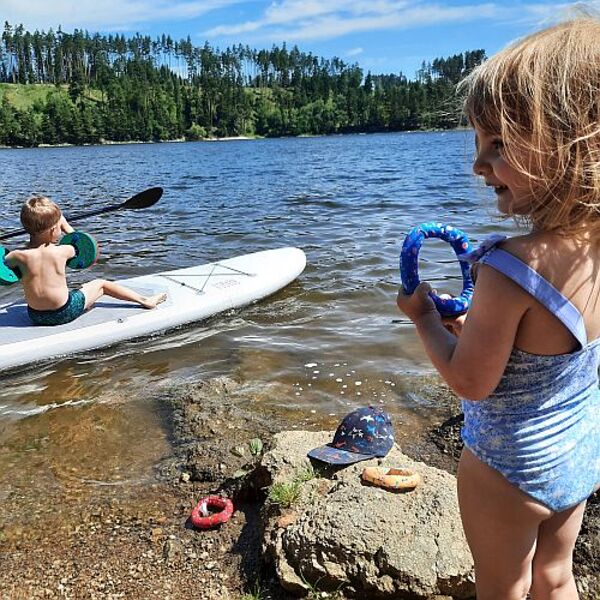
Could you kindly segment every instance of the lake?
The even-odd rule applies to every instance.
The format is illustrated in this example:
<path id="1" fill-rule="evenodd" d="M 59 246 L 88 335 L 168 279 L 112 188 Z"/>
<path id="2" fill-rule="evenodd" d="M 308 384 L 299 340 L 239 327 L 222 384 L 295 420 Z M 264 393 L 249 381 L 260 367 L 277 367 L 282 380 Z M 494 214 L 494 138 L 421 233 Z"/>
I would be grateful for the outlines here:
<path id="1" fill-rule="evenodd" d="M 309 264 L 299 279 L 278 294 L 259 303 L 175 331 L 2 376 L 0 402 L 0 485 L 16 469 L 35 470 L 34 461 L 24 459 L 31 447 L 45 453 L 67 428 L 87 418 L 89 427 L 99 426 L 108 440 L 90 468 L 102 479 L 102 464 L 125 462 L 134 473 L 167 447 L 154 404 L 144 401 L 158 385 L 224 375 L 252 384 L 281 384 L 289 393 L 271 410 L 292 410 L 317 423 L 329 416 L 333 422 L 357 406 L 378 402 L 400 419 L 418 413 L 426 422 L 429 406 L 411 387 L 411 378 L 433 371 L 410 323 L 399 314 L 394 301 L 399 283 L 398 258 L 404 236 L 411 227 L 423 221 L 444 221 L 465 230 L 474 242 L 493 232 L 510 233 L 515 227 L 494 217 L 494 195 L 472 175 L 473 133 L 467 131 L 360 135 L 307 138 L 0 150 L 0 195 L 2 206 L 1 230 L 17 228 L 20 205 L 31 192 L 43 192 L 57 201 L 66 215 L 122 201 L 145 188 L 160 185 L 166 190 L 159 204 L 145 211 L 124 211 L 90 219 L 78 226 L 96 236 L 101 248 L 101 258 L 91 271 L 68 273 L 73 284 L 98 277 L 117 279 L 188 266 L 275 247 L 297 246 L 305 250 Z M 421 275 L 440 290 L 460 290 L 460 271 L 449 246 L 434 239 L 426 243 L 421 256 Z M 81 440 L 68 439 L 67 463 L 77 464 Z M 17 286 L 0 290 L 0 302 L 15 300 L 21 292 Z M 124 449 L 135 439 L 144 440 L 134 461 Z"/>

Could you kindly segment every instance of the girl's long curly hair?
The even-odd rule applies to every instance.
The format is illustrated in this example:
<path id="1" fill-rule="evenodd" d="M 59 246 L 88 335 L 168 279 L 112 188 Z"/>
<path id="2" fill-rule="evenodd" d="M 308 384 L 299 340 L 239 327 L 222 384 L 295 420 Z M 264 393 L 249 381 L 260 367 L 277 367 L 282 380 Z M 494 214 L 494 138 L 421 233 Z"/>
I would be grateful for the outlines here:
<path id="1" fill-rule="evenodd" d="M 523 218 L 532 228 L 555 232 L 568 236 L 594 236 L 600 232 L 600 19 L 588 14 L 540 31 L 514 43 L 474 69 L 459 85 L 459 91 L 464 97 L 463 107 L 468 120 L 487 132 L 502 137 L 505 160 L 517 170 L 529 177 L 532 202 L 530 212 Z"/>

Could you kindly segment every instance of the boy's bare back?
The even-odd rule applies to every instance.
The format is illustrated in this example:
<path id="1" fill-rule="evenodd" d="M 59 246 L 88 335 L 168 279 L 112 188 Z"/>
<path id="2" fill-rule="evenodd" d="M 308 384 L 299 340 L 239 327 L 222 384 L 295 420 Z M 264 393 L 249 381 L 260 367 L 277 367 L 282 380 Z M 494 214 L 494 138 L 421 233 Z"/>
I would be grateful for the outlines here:
<path id="1" fill-rule="evenodd" d="M 69 293 L 66 278 L 66 261 L 74 256 L 74 248 L 69 245 L 62 246 L 49 243 L 36 247 L 12 251 L 6 257 L 6 262 L 11 266 L 18 266 L 22 272 L 22 282 L 27 303 L 30 307 L 39 310 L 53 310 L 63 307 L 67 301 Z"/>
<path id="2" fill-rule="evenodd" d="M 28 248 L 11 252 L 4 258 L 9 267 L 18 267 L 22 272 L 22 281 L 30 319 L 35 325 L 54 326 L 69 323 L 91 308 L 98 299 L 105 295 L 122 300 L 134 302 L 150 310 L 166 300 L 166 293 L 161 293 L 150 296 L 143 296 L 137 292 L 114 282 L 102 279 L 96 279 L 83 285 L 79 290 L 68 290 L 65 270 L 67 261 L 75 256 L 76 252 L 75 248 L 69 244 L 61 245 L 57 243 L 63 233 L 70 233 L 74 231 L 54 202 L 44 196 L 34 196 L 25 203 L 21 212 L 21 221 L 25 229 L 30 235 Z"/>

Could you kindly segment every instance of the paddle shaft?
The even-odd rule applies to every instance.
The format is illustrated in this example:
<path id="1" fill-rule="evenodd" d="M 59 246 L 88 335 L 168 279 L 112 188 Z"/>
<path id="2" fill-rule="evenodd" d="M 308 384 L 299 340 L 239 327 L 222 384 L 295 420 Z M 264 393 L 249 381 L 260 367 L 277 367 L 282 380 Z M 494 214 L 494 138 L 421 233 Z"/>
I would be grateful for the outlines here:
<path id="1" fill-rule="evenodd" d="M 150 207 L 158 201 L 162 195 L 162 188 L 154 187 L 139 193 L 122 203 L 113 205 L 99 209 L 87 211 L 70 216 L 66 219 L 69 223 L 79 221 L 90 217 L 108 213 L 123 209 L 137 209 Z M 19 236 L 27 232 L 23 229 L 19 229 L 0 235 L 0 240 L 4 240 Z"/>

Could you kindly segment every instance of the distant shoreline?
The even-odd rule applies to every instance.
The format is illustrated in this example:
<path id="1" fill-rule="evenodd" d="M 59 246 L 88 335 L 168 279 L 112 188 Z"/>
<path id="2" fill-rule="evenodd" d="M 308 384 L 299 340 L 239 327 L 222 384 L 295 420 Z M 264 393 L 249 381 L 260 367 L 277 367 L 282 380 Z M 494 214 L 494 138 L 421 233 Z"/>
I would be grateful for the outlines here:
<path id="1" fill-rule="evenodd" d="M 398 133 L 424 133 L 466 131 L 471 128 L 462 126 L 450 129 L 422 129 L 395 131 L 356 132 L 346 133 L 316 134 L 302 134 L 295 136 L 282 136 L 268 137 L 256 135 L 257 136 L 236 136 L 203 138 L 196 140 L 190 140 L 183 138 L 156 141 L 152 140 L 136 140 L 120 141 L 106 140 L 96 143 L 73 144 L 69 143 L 49 144 L 40 143 L 34 146 L 23 146 L 19 145 L 9 146 L 0 144 L 0 149 L 22 149 L 76 147 L 83 147 L 113 145 L 154 144 L 202 142 L 254 141 L 253 140 L 274 139 L 305 138 L 354 135 L 389 134 Z"/>
<path id="2" fill-rule="evenodd" d="M 173 139 L 156 141 L 152 140 L 133 140 L 121 141 L 105 140 L 95 143 L 73 144 L 67 142 L 55 144 L 48 144 L 42 143 L 32 146 L 13 145 L 15 146 L 0 145 L 0 149 L 21 149 L 44 148 L 79 147 L 114 145 L 153 144 L 176 143 L 199 142 L 209 142 L 232 141 L 247 140 L 264 139 L 259 136 L 252 137 L 246 136 L 229 136 L 231 137 L 213 138 L 204 138 L 196 140 L 188 140 L 184 138 L 177 138 Z"/>

